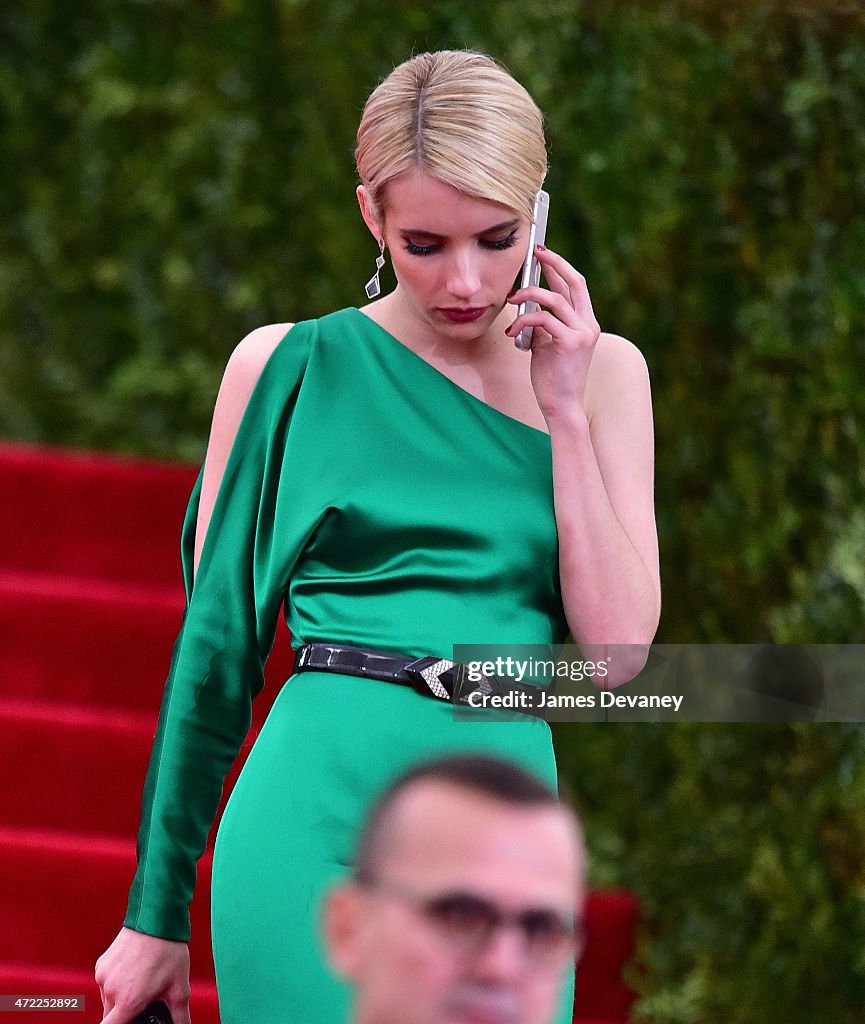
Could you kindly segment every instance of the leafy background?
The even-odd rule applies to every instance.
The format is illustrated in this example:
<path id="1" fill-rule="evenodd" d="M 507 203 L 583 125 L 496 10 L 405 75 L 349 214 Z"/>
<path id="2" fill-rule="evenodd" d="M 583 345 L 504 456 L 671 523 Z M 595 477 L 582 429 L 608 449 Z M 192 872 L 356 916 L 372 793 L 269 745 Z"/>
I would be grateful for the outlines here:
<path id="1" fill-rule="evenodd" d="M 865 469 L 861 433 L 865 355 L 865 12 L 861 3 L 525 0 L 380 4 L 362 0 L 92 0 L 72 8 L 42 0 L 22 0 L 0 12 L 0 435 L 199 461 L 220 376 L 233 344 L 260 323 L 304 319 L 359 301 L 376 252 L 355 210 L 352 142 L 363 100 L 379 79 L 412 52 L 449 46 L 478 48 L 496 56 L 531 90 L 547 115 L 553 200 L 549 241 L 585 272 L 601 324 L 636 341 L 650 362 L 656 407 L 657 497 L 665 605 L 658 639 L 668 643 L 859 642 L 865 608 Z M 564 777 L 588 822 L 596 884 L 625 884 L 638 892 L 644 909 L 636 1018 L 661 1024 L 860 1021 L 865 1003 L 865 741 L 858 725 L 555 726 Z"/>

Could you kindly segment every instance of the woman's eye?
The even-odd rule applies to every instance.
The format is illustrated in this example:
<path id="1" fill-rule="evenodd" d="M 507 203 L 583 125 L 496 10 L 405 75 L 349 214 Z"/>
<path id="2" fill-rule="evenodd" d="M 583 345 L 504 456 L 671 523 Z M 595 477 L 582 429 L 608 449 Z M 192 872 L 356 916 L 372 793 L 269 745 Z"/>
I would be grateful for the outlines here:
<path id="1" fill-rule="evenodd" d="M 406 251 L 415 256 L 425 256 L 430 255 L 436 251 L 438 247 L 435 245 L 418 245 L 406 239 L 406 243 L 405 245 Z"/>
<path id="2" fill-rule="evenodd" d="M 513 246 L 516 242 L 516 229 L 504 238 L 491 240 L 485 239 L 481 241 L 481 245 L 486 248 L 498 251 L 507 249 Z"/>
<path id="3" fill-rule="evenodd" d="M 479 243 L 482 248 L 493 251 L 503 251 L 513 246 L 517 240 L 517 231 L 515 230 L 506 236 L 498 239 L 480 239 Z M 405 248 L 408 253 L 415 256 L 428 256 L 437 252 L 442 248 L 440 244 L 419 245 L 408 238 L 404 238 Z"/>

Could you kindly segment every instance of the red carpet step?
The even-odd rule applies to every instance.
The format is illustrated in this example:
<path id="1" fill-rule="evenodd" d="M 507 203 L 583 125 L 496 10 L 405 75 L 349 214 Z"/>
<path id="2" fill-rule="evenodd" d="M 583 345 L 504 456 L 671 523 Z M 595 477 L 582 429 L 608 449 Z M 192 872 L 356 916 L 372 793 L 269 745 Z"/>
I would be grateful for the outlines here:
<path id="1" fill-rule="evenodd" d="M 166 670 L 166 640 L 179 629 L 184 603 L 182 588 L 176 583 L 170 586 L 131 586 L 104 579 L 5 569 L 0 562 L 0 674 L 4 695 L 110 706 L 151 711 L 158 705 Z"/>
<path id="2" fill-rule="evenodd" d="M 0 442 L 0 907 L 0 994 L 85 995 L 88 1010 L 74 1019 L 92 1024 L 102 1018 L 101 1002 L 92 967 L 119 930 L 135 865 L 135 841 L 142 788 L 163 685 L 184 606 L 179 557 L 180 524 L 198 468 Z M 621 964 L 631 956 L 638 906 L 630 893 L 592 893 L 588 908 L 588 944 L 577 978 L 576 1024 L 622 1024 L 634 997 L 621 981 Z M 199 883 L 191 911 L 192 1015 L 194 1024 L 219 1024 L 209 934 L 209 877 L 213 837 L 199 868 Z M 293 660 L 287 631 L 282 624 L 267 668 L 265 690 L 255 702 L 253 727 L 226 785 L 222 806 Z M 57 1012 L 9 1013 L 1 1024 L 59 1020 Z"/>
<path id="3" fill-rule="evenodd" d="M 0 823 L 23 828 L 48 828 L 80 833 L 126 837 L 135 834 L 139 810 L 133 780 L 142 778 L 155 730 L 156 716 L 142 712 L 131 713 L 80 704 L 57 702 L 0 699 L 0 735 L 4 736 L 0 757 L 0 778 L 8 779 L 16 773 L 16 765 L 29 765 L 27 786 L 0 787 Z"/>
<path id="4" fill-rule="evenodd" d="M 116 580 L 124 584 L 170 584 L 178 578 L 179 530 L 185 505 L 197 471 L 187 466 L 98 454 L 8 444 L 2 446 L 2 566 L 11 569 L 46 571 L 58 576 L 72 575 Z"/>
<path id="5" fill-rule="evenodd" d="M 18 891 L 19 895 L 4 908 L 4 928 L 0 930 L 0 963 L 16 960 L 46 967 L 76 969 L 91 967 L 121 926 L 117 908 L 125 906 L 125 894 L 135 866 L 134 845 L 127 840 L 78 832 L 2 827 L 0 831 L 0 892 Z M 190 946 L 193 976 L 208 977 L 212 971 L 212 960 L 207 942 L 193 942 Z M 195 897 L 191 911 L 193 931 L 197 939 L 209 932 L 207 901 Z M 210 856 L 206 853 L 199 865 L 199 876 L 206 892 L 210 875 Z M 33 927 L 35 919 L 42 927 Z"/>

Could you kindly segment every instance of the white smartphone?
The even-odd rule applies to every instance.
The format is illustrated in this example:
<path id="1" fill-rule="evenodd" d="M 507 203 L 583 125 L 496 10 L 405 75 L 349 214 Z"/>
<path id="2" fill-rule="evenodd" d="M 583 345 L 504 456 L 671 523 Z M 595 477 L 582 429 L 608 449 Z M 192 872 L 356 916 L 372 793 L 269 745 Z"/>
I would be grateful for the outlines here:
<path id="1" fill-rule="evenodd" d="M 522 272 L 520 287 L 538 286 L 540 282 L 541 268 L 534 252 L 536 244 L 544 244 L 547 224 L 550 198 L 547 192 L 541 190 L 537 193 L 533 210 L 533 221 L 530 232 L 528 251 Z M 516 347 L 525 350 L 531 347 L 533 328 L 529 326 L 522 329 L 514 338 Z M 533 312 L 538 308 L 538 304 L 531 301 L 519 303 L 517 311 L 518 316 L 528 312 Z"/>

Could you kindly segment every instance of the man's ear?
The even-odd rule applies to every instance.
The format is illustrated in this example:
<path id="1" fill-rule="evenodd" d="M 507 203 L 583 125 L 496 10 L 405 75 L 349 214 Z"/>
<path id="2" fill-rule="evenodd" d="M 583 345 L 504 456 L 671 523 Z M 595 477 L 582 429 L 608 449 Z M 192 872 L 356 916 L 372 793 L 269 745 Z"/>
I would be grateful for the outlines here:
<path id="1" fill-rule="evenodd" d="M 383 237 L 383 224 L 380 223 L 374 213 L 373 204 L 368 189 L 363 185 L 359 185 L 356 190 L 356 193 L 362 216 L 365 223 L 378 244 Z"/>
<path id="2" fill-rule="evenodd" d="M 358 887 L 349 881 L 337 885 L 328 892 L 323 902 L 321 924 L 325 944 L 331 966 L 336 974 L 350 981 L 356 978 L 361 960 L 361 949 L 363 917 L 363 897 Z"/>

